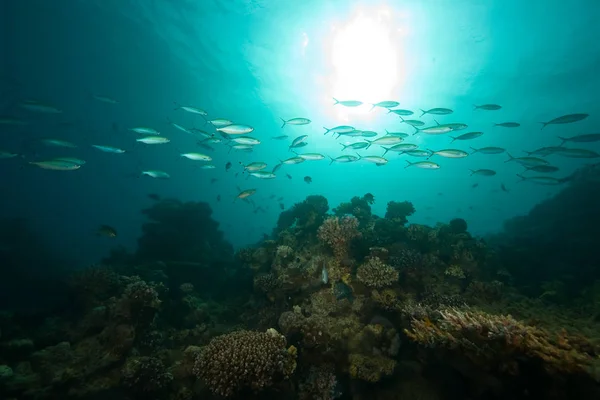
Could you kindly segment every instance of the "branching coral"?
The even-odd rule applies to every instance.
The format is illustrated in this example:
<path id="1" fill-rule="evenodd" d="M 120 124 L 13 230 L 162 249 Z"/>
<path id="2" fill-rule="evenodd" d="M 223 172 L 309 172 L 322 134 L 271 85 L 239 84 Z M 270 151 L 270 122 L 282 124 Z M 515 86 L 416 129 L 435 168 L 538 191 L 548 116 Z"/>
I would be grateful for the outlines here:
<path id="1" fill-rule="evenodd" d="M 373 257 L 368 259 L 366 263 L 362 264 L 357 270 L 357 279 L 361 282 L 370 287 L 379 288 L 391 285 L 398 281 L 399 275 L 397 271 L 389 265 L 385 264 L 377 257 Z"/>
<path id="2" fill-rule="evenodd" d="M 598 351 L 588 342 L 576 336 L 571 336 L 564 330 L 555 335 L 536 327 L 524 324 L 508 315 L 493 315 L 471 309 L 450 308 L 439 312 L 439 317 L 435 319 L 431 318 L 431 314 L 412 319 L 411 329 L 404 331 L 410 339 L 428 347 L 442 346 L 452 349 L 459 349 L 468 357 L 476 363 L 485 363 L 494 360 L 507 364 L 506 356 L 535 358 L 543 361 L 546 369 L 562 373 L 577 373 L 589 371 L 598 355 Z"/>
<path id="3" fill-rule="evenodd" d="M 239 331 L 216 337 L 205 347 L 197 359 L 194 368 L 194 372 L 207 386 L 213 393 L 225 397 L 230 397 L 247 388 L 257 392 L 272 385 L 279 380 L 288 378 L 293 372 L 295 368 L 295 348 L 286 349 L 286 338 L 270 328 L 267 332 Z"/>
<path id="4" fill-rule="evenodd" d="M 352 240 L 361 236 L 361 234 L 358 230 L 359 222 L 355 217 L 346 216 L 344 217 L 331 217 L 325 220 L 318 230 L 318 237 L 320 241 L 330 246 L 335 256 L 339 260 L 343 260 L 348 256 L 349 246 Z"/>

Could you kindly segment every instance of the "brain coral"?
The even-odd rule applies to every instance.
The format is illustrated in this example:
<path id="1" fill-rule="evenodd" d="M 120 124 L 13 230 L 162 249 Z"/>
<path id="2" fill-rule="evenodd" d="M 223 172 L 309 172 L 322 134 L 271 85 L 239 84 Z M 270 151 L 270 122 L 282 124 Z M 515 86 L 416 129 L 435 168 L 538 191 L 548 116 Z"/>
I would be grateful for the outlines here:
<path id="1" fill-rule="evenodd" d="M 225 397 L 230 397 L 245 389 L 250 389 L 257 392 L 281 379 L 287 378 L 293 371 L 295 367 L 295 350 L 293 346 L 286 350 L 286 338 L 273 329 L 270 329 L 266 332 L 239 331 L 219 336 L 213 339 L 202 351 L 195 362 L 194 372 L 207 386 L 213 393 Z"/>

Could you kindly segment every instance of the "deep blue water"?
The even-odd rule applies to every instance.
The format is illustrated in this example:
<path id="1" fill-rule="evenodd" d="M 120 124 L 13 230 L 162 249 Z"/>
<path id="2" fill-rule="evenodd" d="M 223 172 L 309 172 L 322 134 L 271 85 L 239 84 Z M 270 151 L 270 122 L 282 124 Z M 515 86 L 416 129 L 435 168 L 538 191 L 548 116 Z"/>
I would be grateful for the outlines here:
<path id="1" fill-rule="evenodd" d="M 0 161 L 3 182 L 1 215 L 26 217 L 34 228 L 78 266 L 95 262 L 117 243 L 133 249 L 144 219 L 140 210 L 151 205 L 148 193 L 210 203 L 227 237 L 237 248 L 254 242 L 273 228 L 281 208 L 271 196 L 282 197 L 286 208 L 314 193 L 326 196 L 332 206 L 368 191 L 376 196 L 374 212 L 382 215 L 389 200 L 412 200 L 417 210 L 410 222 L 433 224 L 456 217 L 466 218 L 473 233 L 482 235 L 500 230 L 505 219 L 525 213 L 541 200 L 560 190 L 560 186 L 542 186 L 527 182 L 517 183 L 523 169 L 515 163 L 504 163 L 508 156 L 475 154 L 462 159 L 430 158 L 441 165 L 440 170 L 405 169 L 407 156 L 389 153 L 389 164 L 379 167 L 367 162 L 329 165 L 327 160 L 282 166 L 275 180 L 235 177 L 240 162 L 265 161 L 271 169 L 282 159 L 294 156 L 287 148 L 294 137 L 307 133 L 309 145 L 300 151 L 342 156 L 340 140 L 324 134 L 323 126 L 350 125 L 363 130 L 415 132 L 394 115 L 367 105 L 353 110 L 334 104 L 332 98 L 371 102 L 398 100 L 401 108 L 414 110 L 443 107 L 452 109 L 454 114 L 436 117 L 440 123 L 461 122 L 469 125 L 468 131 L 484 131 L 478 139 L 450 144 L 449 134 L 434 136 L 418 134 L 405 140 L 432 149 L 499 146 L 520 157 L 525 150 L 561 144 L 557 137 L 599 132 L 598 94 L 600 90 L 599 4 L 593 1 L 439 0 L 393 2 L 337 1 L 113 0 L 66 1 L 22 0 L 1 2 L 0 114 L 28 120 L 25 126 L 0 125 L 0 150 L 20 153 L 24 156 Z M 195 162 L 180 157 L 178 153 L 200 151 L 194 138 L 169 126 L 169 119 L 187 127 L 205 128 L 203 119 L 173 108 L 174 102 L 206 109 L 210 118 L 222 117 L 256 128 L 252 135 L 263 142 L 251 153 L 230 152 L 225 144 L 214 145 L 214 170 L 201 170 Z M 83 158 L 87 163 L 78 171 L 47 171 L 24 163 L 61 156 Z M 152 126 L 172 141 L 164 146 L 136 144 L 137 135 L 127 129 L 137 126 Z M 596 160 L 548 157 L 561 170 L 552 176 L 565 177 L 579 166 Z M 37 99 L 63 110 L 61 114 L 32 113 L 18 106 L 25 99 Z M 589 113 L 589 118 L 573 124 L 542 126 L 539 122 L 572 113 Z M 233 200 L 240 189 L 257 188 L 253 201 L 267 212 L 254 214 L 252 205 Z M 47 137 L 73 141 L 77 149 L 46 147 L 38 139 Z M 100 224 L 114 225 L 120 235 L 114 240 L 93 234 Z M 145 169 L 165 170 L 172 176 L 168 181 L 138 176 Z M 93 143 L 128 149 L 127 154 L 104 154 L 91 147 Z M 311 125 L 281 127 L 280 118 L 307 117 Z M 470 176 L 469 169 L 490 168 L 499 172 L 493 177 Z M 502 104 L 499 111 L 473 110 L 473 104 Z M 106 104 L 93 99 L 93 94 L 111 97 L 120 103 Z M 520 128 L 499 128 L 493 123 L 519 121 Z M 380 146 L 373 146 L 361 155 L 382 155 Z M 572 145 L 600 152 L 598 143 Z M 423 116 L 426 126 L 435 125 L 433 116 Z M 282 134 L 291 136 L 284 142 L 269 139 Z M 235 165 L 228 173 L 224 167 L 228 160 Z M 304 175 L 314 178 L 310 185 L 303 181 Z M 503 183 L 511 192 L 499 190 Z"/>

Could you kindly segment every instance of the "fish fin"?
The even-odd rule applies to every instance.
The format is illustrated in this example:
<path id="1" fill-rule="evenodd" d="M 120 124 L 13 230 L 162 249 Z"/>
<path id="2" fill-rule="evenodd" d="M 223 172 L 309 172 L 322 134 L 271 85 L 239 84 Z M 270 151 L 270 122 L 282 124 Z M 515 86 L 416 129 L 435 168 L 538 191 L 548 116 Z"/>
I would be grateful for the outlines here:
<path id="1" fill-rule="evenodd" d="M 420 117 L 425 116 L 423 115 L 427 114 L 427 111 L 426 111 L 422 109 L 419 109 L 423 112 L 422 113 Z"/>
<path id="2" fill-rule="evenodd" d="M 336 105 L 340 103 L 340 101 L 334 97 L 333 96 L 334 103 L 335 101 L 334 105 Z"/>
<path id="3" fill-rule="evenodd" d="M 407 162 L 407 165 L 404 167 L 405 169 L 411 166 L 413 163 L 408 160 L 404 160 Z"/>
<path id="4" fill-rule="evenodd" d="M 286 121 L 282 118 L 280 116 L 281 121 L 282 119 L 283 124 L 282 124 L 281 128 L 284 128 L 287 123 L 287 121 Z"/>

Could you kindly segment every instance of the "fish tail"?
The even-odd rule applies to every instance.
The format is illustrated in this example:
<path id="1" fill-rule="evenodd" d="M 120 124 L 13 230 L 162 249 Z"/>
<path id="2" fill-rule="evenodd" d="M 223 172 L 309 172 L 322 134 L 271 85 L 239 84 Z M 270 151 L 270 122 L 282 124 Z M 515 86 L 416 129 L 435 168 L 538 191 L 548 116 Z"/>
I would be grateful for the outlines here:
<path id="1" fill-rule="evenodd" d="M 469 169 L 471 172 L 470 176 L 472 176 L 475 172 L 475 170 Z"/>
<path id="2" fill-rule="evenodd" d="M 382 156 L 382 157 L 386 155 L 389 150 L 389 148 L 385 147 L 383 147 L 385 150 Z"/>
<path id="3" fill-rule="evenodd" d="M 365 138 L 365 141 L 369 143 L 365 148 L 365 150 L 370 149 L 368 148 L 372 145 L 372 141 L 366 140 Z"/>
<path id="4" fill-rule="evenodd" d="M 356 153 L 355 153 L 359 159 L 362 159 L 362 156 L 360 154 Z"/>
<path id="5" fill-rule="evenodd" d="M 516 174 L 520 179 L 517 183 L 521 182 L 526 180 L 526 176 L 525 178 L 524 176 L 520 174 Z"/>
<path id="6" fill-rule="evenodd" d="M 389 134 L 389 132 L 386 128 L 385 131 L 388 136 Z"/>
<path id="7" fill-rule="evenodd" d="M 541 122 L 539 123 L 543 125 L 542 126 L 540 130 L 544 129 L 546 126 L 547 124 L 548 126 L 548 122 Z"/>
<path id="8" fill-rule="evenodd" d="M 179 110 L 181 107 L 182 106 L 178 103 L 174 101 L 173 104 L 177 107 L 172 110 Z"/>
<path id="9" fill-rule="evenodd" d="M 280 117 L 280 119 L 281 119 L 283 123 L 281 127 L 282 128 L 284 128 L 287 123 L 287 121 Z"/>
<path id="10" fill-rule="evenodd" d="M 562 146 L 565 144 L 566 141 L 567 143 L 568 139 L 563 137 L 558 136 L 558 138 L 563 142 L 559 145 Z"/>
<path id="11" fill-rule="evenodd" d="M 439 125 L 440 125 L 438 121 L 435 119 L 434 120 L 438 126 Z"/>
<path id="12" fill-rule="evenodd" d="M 436 152 L 430 149 L 425 149 L 431 153 L 427 158 L 428 159 L 432 157 L 435 153 Z"/>
<path id="13" fill-rule="evenodd" d="M 334 104 L 335 105 L 336 105 L 340 103 L 339 100 L 334 97 L 333 96 Z"/>
<path id="14" fill-rule="evenodd" d="M 477 150 L 479 149 L 474 148 L 470 146 L 470 150 L 471 149 L 474 151 L 470 154 L 473 154 L 479 151 Z"/>
<path id="15" fill-rule="evenodd" d="M 323 134 L 326 135 L 332 130 L 325 127 L 322 127 L 327 131 Z"/>
<path id="16" fill-rule="evenodd" d="M 393 110 L 389 109 L 388 110 L 387 114 L 391 113 Z"/>
<path id="17" fill-rule="evenodd" d="M 474 107 L 473 110 L 476 110 L 480 108 L 480 106 L 474 104 L 473 107 Z"/>
<path id="18" fill-rule="evenodd" d="M 452 138 L 451 143 L 452 143 L 458 138 L 455 137 L 449 136 Z"/>
<path id="19" fill-rule="evenodd" d="M 420 130 L 420 129 L 415 126 L 412 127 L 415 129 L 415 133 L 413 133 L 413 136 L 417 134 Z"/>
<path id="20" fill-rule="evenodd" d="M 372 106 L 370 110 L 368 111 L 371 111 L 377 106 L 374 104 L 372 104 Z"/>
<path id="21" fill-rule="evenodd" d="M 343 148 L 342 151 L 346 150 L 346 148 L 350 145 L 345 145 L 342 143 L 338 143 L 341 145 L 342 145 Z"/>
<path id="22" fill-rule="evenodd" d="M 329 156 L 328 156 L 331 160 L 329 165 L 331 165 L 334 161 L 335 163 L 335 159 L 333 157 Z"/>
<path id="23" fill-rule="evenodd" d="M 405 169 L 411 166 L 413 163 L 408 160 L 404 160 L 407 162 L 407 165 L 404 167 Z"/>
<path id="24" fill-rule="evenodd" d="M 401 116 L 399 116 L 403 123 L 405 121 L 403 117 Z"/>
<path id="25" fill-rule="evenodd" d="M 419 109 L 423 112 L 422 113 L 420 117 L 425 116 L 423 115 L 427 114 L 427 111 L 426 111 L 422 109 Z"/>
<path id="26" fill-rule="evenodd" d="M 505 161 L 505 163 L 510 161 L 514 160 L 514 158 L 511 154 L 507 152 L 507 154 L 509 158 L 509 159 Z"/>

